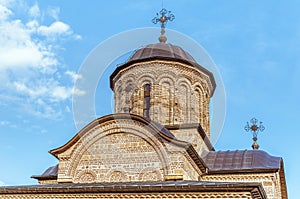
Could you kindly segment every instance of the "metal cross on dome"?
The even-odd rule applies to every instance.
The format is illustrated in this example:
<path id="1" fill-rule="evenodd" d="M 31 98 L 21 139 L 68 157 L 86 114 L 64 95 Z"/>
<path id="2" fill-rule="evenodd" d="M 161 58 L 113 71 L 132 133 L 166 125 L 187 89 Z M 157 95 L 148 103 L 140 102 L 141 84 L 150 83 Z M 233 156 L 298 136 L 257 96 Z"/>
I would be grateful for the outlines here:
<path id="1" fill-rule="evenodd" d="M 157 17 L 153 18 L 152 21 L 155 25 L 156 24 L 159 22 L 161 23 L 161 34 L 159 38 L 159 41 L 162 43 L 166 43 L 167 39 L 168 38 L 164 35 L 165 31 L 165 26 L 168 21 L 172 21 L 176 18 L 175 17 L 172 13 L 171 15 L 171 11 L 167 11 L 164 7 L 160 12 L 161 17 L 160 15 L 159 17 L 159 13 L 157 13 Z"/>
<path id="2" fill-rule="evenodd" d="M 254 143 L 252 144 L 252 148 L 255 149 L 259 149 L 259 145 L 257 143 L 257 137 L 259 130 L 260 132 L 264 131 L 265 127 L 262 124 L 262 122 L 259 123 L 259 125 L 257 124 L 258 120 L 256 118 L 252 118 L 250 121 L 251 125 L 251 127 L 247 121 L 247 123 L 244 129 L 245 129 L 245 131 L 249 132 L 250 130 L 253 134 L 253 139 Z"/>
<path id="3" fill-rule="evenodd" d="M 157 12 L 157 17 L 153 18 L 152 21 L 155 25 L 156 24 L 159 22 L 161 23 L 161 28 L 163 29 L 165 28 L 165 24 L 169 21 L 173 21 L 175 18 L 175 17 L 172 13 L 171 15 L 171 11 L 168 11 L 164 8 L 162 8 L 162 9 L 158 14 Z M 159 13 L 160 13 L 161 16 L 159 16 Z"/>

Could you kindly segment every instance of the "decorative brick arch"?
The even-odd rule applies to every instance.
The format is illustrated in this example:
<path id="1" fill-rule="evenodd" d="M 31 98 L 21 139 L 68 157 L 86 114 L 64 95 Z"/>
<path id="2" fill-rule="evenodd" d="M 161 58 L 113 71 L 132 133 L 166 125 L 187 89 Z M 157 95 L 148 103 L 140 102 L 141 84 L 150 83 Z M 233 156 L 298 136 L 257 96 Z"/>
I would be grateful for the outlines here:
<path id="1" fill-rule="evenodd" d="M 186 123 L 198 123 L 200 119 L 199 118 L 198 109 L 195 107 L 196 99 L 195 91 L 192 84 L 199 82 L 209 95 L 210 96 L 214 89 L 214 81 L 211 77 L 209 72 L 198 67 L 193 66 L 186 63 L 182 63 L 174 60 L 158 60 L 147 60 L 127 66 L 123 69 L 118 69 L 111 79 L 111 85 L 114 85 L 116 110 L 117 113 L 122 113 L 129 109 L 130 113 L 144 116 L 144 91 L 143 89 L 146 84 L 151 84 L 151 92 L 150 96 L 151 104 L 149 115 L 151 119 L 163 125 L 180 125 Z M 129 95 L 132 95 L 131 104 L 126 103 L 126 94 L 121 95 L 118 93 L 116 85 L 119 84 L 120 79 L 124 88 L 128 79 L 132 79 L 133 75 L 135 77 L 134 82 L 137 88 Z M 185 85 L 187 91 L 184 95 L 178 92 L 180 85 Z M 170 88 L 170 92 L 165 91 L 169 89 L 163 89 L 163 84 Z M 207 123 L 209 123 L 208 118 L 206 118 Z M 202 113 L 202 115 L 208 115 L 203 113 Z"/>
<path id="2" fill-rule="evenodd" d="M 91 183 L 95 182 L 97 177 L 96 173 L 91 170 L 87 169 L 87 170 L 82 171 L 78 173 L 77 174 L 75 177 L 74 181 L 77 183 Z"/>
<path id="3" fill-rule="evenodd" d="M 88 154 L 92 154 L 91 148 L 97 141 L 108 137 L 112 135 L 120 134 L 125 135 L 129 135 L 135 137 L 137 137 L 142 140 L 146 143 L 153 148 L 161 165 L 161 169 L 164 175 L 167 175 L 169 171 L 168 170 L 169 161 L 167 156 L 167 152 L 163 142 L 163 138 L 159 136 L 159 130 L 154 127 L 150 124 L 146 124 L 136 120 L 123 119 L 119 119 L 115 120 L 112 117 L 112 120 L 103 122 L 97 125 L 90 129 L 83 135 L 82 135 L 77 143 L 78 145 L 74 151 L 70 155 L 69 163 L 69 167 L 66 172 L 67 176 L 74 178 L 77 174 L 77 168 L 80 163 L 81 159 Z"/>
<path id="4" fill-rule="evenodd" d="M 199 122 L 206 133 L 209 138 L 210 136 L 210 123 L 209 116 L 210 118 L 209 111 L 209 104 L 210 98 L 207 90 L 204 89 L 202 84 L 198 83 L 194 85 L 194 90 L 197 98 L 197 102 L 199 114 L 198 113 Z"/>
<path id="5" fill-rule="evenodd" d="M 142 179 L 147 179 L 149 181 L 163 181 L 163 174 L 158 170 L 156 170 L 158 169 L 153 167 L 150 167 L 143 169 L 140 174 L 139 176 L 139 180 L 142 181 L 144 180 Z"/>
<path id="6" fill-rule="evenodd" d="M 157 78 L 157 83 L 161 85 L 165 82 L 167 82 L 171 85 L 169 86 L 175 86 L 176 78 L 177 75 L 175 75 L 177 74 L 171 71 L 164 71 L 166 72 L 162 72 Z"/>
<path id="7" fill-rule="evenodd" d="M 174 105 L 175 84 L 176 79 L 175 78 L 176 76 L 174 72 L 174 74 L 168 73 L 167 72 L 162 74 L 158 77 L 157 81 L 161 88 L 162 96 L 162 100 L 157 102 L 158 105 L 159 103 L 160 109 L 160 113 L 158 113 L 159 122 L 165 125 L 172 125 L 174 121 L 174 115 L 172 109 Z"/>
<path id="8" fill-rule="evenodd" d="M 107 173 L 105 181 L 108 182 L 126 182 L 130 181 L 129 177 L 127 176 L 126 171 L 118 169 L 114 169 Z"/>
<path id="9" fill-rule="evenodd" d="M 198 112 L 196 117 L 198 118 L 198 122 L 203 126 L 204 129 L 204 122 L 203 117 L 205 113 L 205 91 L 202 86 L 201 84 L 197 84 L 195 85 L 194 86 L 194 90 L 196 99 L 194 104 L 196 105 L 197 112 Z"/>
<path id="10" fill-rule="evenodd" d="M 138 86 L 142 88 L 145 84 L 151 84 L 151 85 L 155 84 L 157 76 L 156 78 L 156 74 L 153 73 L 153 71 L 145 71 L 145 74 L 141 75 L 136 81 Z"/>
<path id="11" fill-rule="evenodd" d="M 175 95 L 176 98 L 178 98 L 180 108 L 181 112 L 179 116 L 181 119 L 181 123 L 190 123 L 191 117 L 190 112 L 191 114 L 191 93 L 193 92 L 191 89 L 191 84 L 187 79 L 183 78 L 179 78 L 176 83 L 176 87 L 178 88 L 177 92 Z"/>

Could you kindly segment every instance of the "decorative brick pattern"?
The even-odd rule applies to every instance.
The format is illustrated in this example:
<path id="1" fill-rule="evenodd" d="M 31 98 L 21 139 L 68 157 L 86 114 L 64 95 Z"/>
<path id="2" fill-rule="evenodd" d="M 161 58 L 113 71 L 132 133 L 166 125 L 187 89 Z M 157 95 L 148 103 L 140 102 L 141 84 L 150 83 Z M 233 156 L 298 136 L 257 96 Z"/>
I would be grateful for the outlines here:
<path id="1" fill-rule="evenodd" d="M 216 198 L 221 199 L 252 199 L 251 193 L 247 192 L 216 192 L 218 193 L 212 192 L 205 192 L 199 193 L 194 193 L 133 193 L 111 194 L 66 194 L 41 194 L 37 195 L 33 194 L 23 195 L 16 195 L 18 194 L 0 196 L 3 199 L 46 199 L 44 198 L 51 199 L 61 199 L 59 198 L 68 199 L 88 199 L 93 198 L 93 199 L 97 198 L 106 199 L 126 199 L 130 198 L 135 199 L 139 199 L 139 198 L 143 199 L 147 198 L 152 199 L 150 198 L 157 199 L 155 198 L 164 199 L 193 199 L 197 198 L 206 199 L 212 199 Z"/>
<path id="2" fill-rule="evenodd" d="M 164 175 L 181 175 L 186 180 L 197 180 L 202 173 L 192 159 L 190 158 L 185 149 L 170 143 L 156 136 L 156 132 L 152 132 L 147 125 L 138 122 L 133 120 L 119 119 L 102 123 L 96 126 L 83 135 L 77 143 L 62 153 L 58 155 L 59 159 L 58 182 L 88 183 L 97 182 L 117 182 L 140 181 L 160 181 L 165 179 Z"/>
<path id="3" fill-rule="evenodd" d="M 228 174 L 212 175 L 208 175 L 202 176 L 202 180 L 206 181 L 219 182 L 258 182 L 262 184 L 268 197 L 268 199 L 281 199 L 280 188 L 280 184 L 277 178 L 277 174 L 275 173 L 267 173 L 257 174 L 254 173 L 250 174 Z"/>
<path id="4" fill-rule="evenodd" d="M 213 90 L 213 87 L 207 75 L 206 75 L 195 67 L 177 62 L 161 61 L 151 61 L 134 64 L 133 65 L 122 70 L 115 80 L 114 88 L 115 96 L 115 113 L 123 113 L 129 110 L 132 114 L 143 115 L 144 85 L 149 84 L 151 85 L 151 101 L 150 118 L 159 123 L 165 125 L 178 125 L 188 123 L 200 123 L 205 132 L 210 136 L 209 107 L 210 96 Z"/>

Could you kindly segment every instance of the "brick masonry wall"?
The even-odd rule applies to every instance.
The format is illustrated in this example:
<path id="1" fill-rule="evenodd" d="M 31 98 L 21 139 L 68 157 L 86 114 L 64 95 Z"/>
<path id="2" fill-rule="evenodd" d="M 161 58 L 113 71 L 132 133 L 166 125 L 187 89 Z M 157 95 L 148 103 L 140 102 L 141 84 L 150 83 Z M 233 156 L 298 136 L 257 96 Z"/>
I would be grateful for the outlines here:
<path id="1" fill-rule="evenodd" d="M 129 198 L 136 199 L 143 198 L 148 198 L 157 199 L 155 198 L 164 199 L 174 199 L 172 198 L 181 199 L 196 199 L 194 198 L 209 199 L 219 198 L 224 199 L 252 199 L 251 192 L 203 192 L 199 193 L 195 192 L 190 192 L 192 193 L 186 192 L 188 193 L 127 193 L 97 194 L 93 193 L 79 194 L 67 194 L 69 193 L 61 194 L 25 194 L 27 195 L 19 194 L 14 194 L 0 195 L 0 198 L 5 199 L 45 199 L 43 198 L 52 199 L 88 199 L 93 198 L 93 199 L 97 198 L 106 199 L 125 199 Z"/>
<path id="2" fill-rule="evenodd" d="M 192 123 L 200 123 L 205 132 L 210 136 L 209 109 L 209 104 L 211 95 L 213 88 L 208 76 L 196 68 L 189 65 L 171 61 L 160 61 L 150 61 L 134 64 L 120 71 L 116 78 L 114 80 L 115 104 L 115 113 L 123 113 L 130 109 L 130 114 L 131 113 L 143 116 L 144 100 L 144 87 L 147 83 L 151 85 L 150 100 L 150 118 L 159 123 L 165 125 L 176 125 Z"/>
<path id="3" fill-rule="evenodd" d="M 276 173 L 261 173 L 241 174 L 226 174 L 212 175 L 208 175 L 202 176 L 202 180 L 204 181 L 223 182 L 258 182 L 262 184 L 266 193 L 268 197 L 268 199 L 281 199 L 280 182 L 279 184 L 278 177 L 278 172 Z"/>
<path id="4" fill-rule="evenodd" d="M 189 156 L 186 149 L 156 136 L 156 132 L 152 132 L 147 125 L 141 123 L 136 121 L 123 119 L 125 120 L 114 120 L 102 123 L 91 129 L 87 132 L 71 147 L 62 153 L 58 155 L 59 159 L 58 182 L 88 183 L 97 182 L 118 182 L 141 181 L 161 181 L 165 180 L 166 176 L 181 176 L 181 180 L 197 180 L 202 173 Z"/>

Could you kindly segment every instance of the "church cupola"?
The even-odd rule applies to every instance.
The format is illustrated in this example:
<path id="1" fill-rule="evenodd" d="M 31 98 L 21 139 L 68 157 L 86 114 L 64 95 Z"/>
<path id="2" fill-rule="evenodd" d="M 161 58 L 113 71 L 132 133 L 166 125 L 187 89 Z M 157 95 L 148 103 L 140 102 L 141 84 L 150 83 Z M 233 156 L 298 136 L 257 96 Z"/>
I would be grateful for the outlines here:
<path id="1" fill-rule="evenodd" d="M 146 47 L 137 50 L 126 63 L 118 67 L 110 77 L 111 88 L 114 92 L 115 104 L 115 113 L 129 113 L 139 115 L 152 120 L 166 126 L 178 126 L 196 124 L 200 124 L 202 128 L 208 137 L 210 136 L 210 126 L 209 107 L 210 99 L 214 92 L 216 86 L 213 74 L 198 64 L 191 55 L 178 46 L 162 42 L 160 43 L 147 45 Z"/>
<path id="2" fill-rule="evenodd" d="M 165 35 L 165 24 L 169 21 L 173 20 L 175 16 L 163 8 L 158 15 L 151 21 L 155 24 L 159 22 L 161 25 L 161 34 L 159 38 L 159 43 L 151 44 L 139 49 L 131 56 L 127 62 L 117 68 L 110 77 L 110 84 L 111 88 L 114 92 L 115 104 L 115 113 L 128 113 L 142 116 L 151 121 L 154 121 L 161 124 L 171 131 L 177 138 L 184 141 L 191 142 L 198 152 L 201 151 L 204 145 L 206 149 L 211 150 L 212 148 L 209 141 L 210 137 L 210 126 L 209 103 L 216 86 L 213 74 L 198 64 L 190 54 L 178 46 L 166 43 L 167 39 Z"/>

